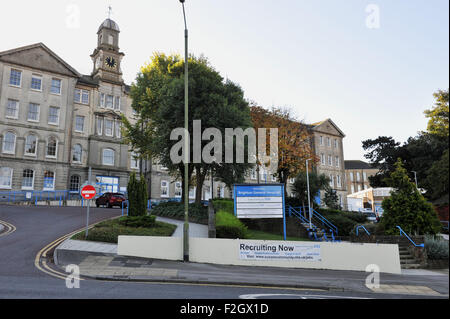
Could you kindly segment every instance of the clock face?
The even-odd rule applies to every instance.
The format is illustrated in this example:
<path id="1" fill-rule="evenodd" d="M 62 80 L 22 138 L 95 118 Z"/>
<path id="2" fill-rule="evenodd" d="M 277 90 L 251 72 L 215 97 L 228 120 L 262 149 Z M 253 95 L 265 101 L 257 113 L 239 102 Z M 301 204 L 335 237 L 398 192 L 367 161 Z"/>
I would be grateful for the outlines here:
<path id="1" fill-rule="evenodd" d="M 117 64 L 117 61 L 112 57 L 107 57 L 105 60 L 105 65 L 108 67 L 113 69 L 116 68 Z"/>

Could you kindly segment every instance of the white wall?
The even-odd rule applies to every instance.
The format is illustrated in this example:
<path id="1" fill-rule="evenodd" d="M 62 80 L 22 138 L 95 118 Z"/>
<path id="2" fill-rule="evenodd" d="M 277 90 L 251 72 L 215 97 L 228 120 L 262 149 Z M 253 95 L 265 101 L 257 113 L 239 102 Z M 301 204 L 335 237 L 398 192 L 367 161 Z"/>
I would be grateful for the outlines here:
<path id="1" fill-rule="evenodd" d="M 401 270 L 398 245 L 382 244 L 341 243 L 319 242 L 310 243 L 320 245 L 321 261 L 285 260 L 281 259 L 271 260 L 250 260 L 240 259 L 239 250 L 239 244 L 241 240 L 196 238 L 190 238 L 190 261 L 194 262 L 231 265 L 300 268 L 343 270 L 365 271 L 367 266 L 373 264 L 378 265 L 380 272 L 401 274 Z M 119 236 L 118 255 L 160 259 L 183 260 L 182 243 L 182 238 L 144 237 Z M 277 245 L 282 244 L 293 245 L 297 242 L 271 241 L 260 241 L 242 240 L 246 243 Z"/>

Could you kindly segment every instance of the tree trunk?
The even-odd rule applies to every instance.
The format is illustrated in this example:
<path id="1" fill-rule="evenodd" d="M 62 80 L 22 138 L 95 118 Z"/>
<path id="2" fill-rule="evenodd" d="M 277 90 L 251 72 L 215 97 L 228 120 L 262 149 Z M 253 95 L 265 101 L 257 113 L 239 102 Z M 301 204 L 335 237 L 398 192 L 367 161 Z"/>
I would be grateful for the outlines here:
<path id="1" fill-rule="evenodd" d="M 196 194 L 195 203 L 200 204 L 201 204 L 202 198 L 202 194 L 204 181 L 206 177 L 207 171 L 206 169 L 202 171 L 203 170 L 199 167 L 197 167 L 195 168 L 196 174 Z"/>

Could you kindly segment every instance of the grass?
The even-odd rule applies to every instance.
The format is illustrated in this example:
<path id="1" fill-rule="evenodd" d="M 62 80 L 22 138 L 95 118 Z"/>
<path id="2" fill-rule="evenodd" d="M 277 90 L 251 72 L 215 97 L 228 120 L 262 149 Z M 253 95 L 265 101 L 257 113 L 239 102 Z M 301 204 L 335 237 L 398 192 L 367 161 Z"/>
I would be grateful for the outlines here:
<path id="1" fill-rule="evenodd" d="M 143 227 L 136 223 L 127 224 L 126 221 L 127 217 L 122 218 L 105 221 L 98 224 L 89 230 L 87 240 L 85 237 L 85 231 L 76 234 L 70 239 L 79 240 L 85 240 L 99 242 L 114 243 L 118 243 L 118 236 L 122 235 L 135 236 L 172 236 L 177 227 L 176 225 L 155 221 L 151 227 L 147 226 Z"/>
<path id="2" fill-rule="evenodd" d="M 284 240 L 284 236 L 281 234 L 276 234 L 264 232 L 262 231 L 248 229 L 247 234 L 248 235 L 247 239 L 260 240 Z M 293 237 L 287 236 L 287 241 L 311 241 L 307 238 L 303 238 Z"/>

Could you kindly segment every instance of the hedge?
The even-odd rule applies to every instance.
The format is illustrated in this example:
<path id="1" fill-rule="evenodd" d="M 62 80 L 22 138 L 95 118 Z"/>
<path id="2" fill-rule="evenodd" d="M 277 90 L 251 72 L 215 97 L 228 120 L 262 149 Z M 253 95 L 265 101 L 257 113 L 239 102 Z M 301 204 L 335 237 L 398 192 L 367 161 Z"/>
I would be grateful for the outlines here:
<path id="1" fill-rule="evenodd" d="M 151 214 L 153 215 L 170 218 L 181 220 L 184 220 L 185 208 L 183 203 L 175 202 L 164 202 L 166 203 L 161 203 L 152 209 Z M 207 207 L 205 207 L 200 204 L 189 204 L 189 221 L 195 223 L 208 224 L 208 212 Z"/>
<path id="2" fill-rule="evenodd" d="M 248 228 L 237 218 L 232 214 L 224 210 L 219 210 L 216 214 L 216 238 L 226 238 L 235 239 L 237 238 L 244 239 L 248 237 Z"/>

